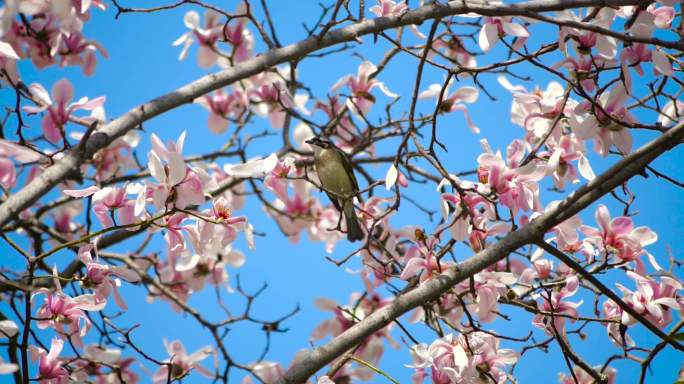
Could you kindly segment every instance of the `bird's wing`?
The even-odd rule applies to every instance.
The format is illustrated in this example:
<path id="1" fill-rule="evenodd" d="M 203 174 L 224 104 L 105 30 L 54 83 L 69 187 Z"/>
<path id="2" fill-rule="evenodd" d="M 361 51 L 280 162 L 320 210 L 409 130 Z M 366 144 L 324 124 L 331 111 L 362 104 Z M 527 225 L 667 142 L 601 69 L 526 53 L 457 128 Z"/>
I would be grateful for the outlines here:
<path id="1" fill-rule="evenodd" d="M 358 196 L 359 188 L 358 183 L 354 172 L 354 168 L 352 164 L 350 156 L 340 149 L 336 148 L 340 155 L 342 159 L 342 163 L 344 168 L 346 172 L 350 176 L 352 184 L 353 194 Z"/>
<path id="2" fill-rule="evenodd" d="M 338 211 L 342 212 L 342 208 L 340 205 L 338 201 L 339 197 L 338 196 L 326 191 L 325 191 L 330 200 Z"/>

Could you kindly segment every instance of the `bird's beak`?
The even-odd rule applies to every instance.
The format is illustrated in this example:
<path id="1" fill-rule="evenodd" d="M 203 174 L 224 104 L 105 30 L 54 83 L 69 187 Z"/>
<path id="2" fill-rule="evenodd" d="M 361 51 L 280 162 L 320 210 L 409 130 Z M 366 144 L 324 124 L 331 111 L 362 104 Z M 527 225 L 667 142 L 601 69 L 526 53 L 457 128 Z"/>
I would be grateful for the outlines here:
<path id="1" fill-rule="evenodd" d="M 318 139 L 315 137 L 305 141 L 305 143 L 312 145 L 316 145 L 318 143 Z"/>

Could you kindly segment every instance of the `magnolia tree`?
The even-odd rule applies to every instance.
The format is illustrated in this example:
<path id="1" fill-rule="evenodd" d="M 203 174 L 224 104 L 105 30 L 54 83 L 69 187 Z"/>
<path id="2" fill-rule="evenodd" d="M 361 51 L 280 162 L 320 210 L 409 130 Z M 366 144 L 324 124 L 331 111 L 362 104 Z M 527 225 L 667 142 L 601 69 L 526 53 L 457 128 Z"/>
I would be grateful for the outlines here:
<path id="1" fill-rule="evenodd" d="M 211 2 L 184 0 L 148 8 L 120 0 L 6 0 L 0 14 L 0 76 L 4 105 L 0 135 L 0 235 L 3 245 L 0 279 L 0 381 L 55 383 L 77 382 L 116 383 L 197 381 L 257 383 L 346 383 L 369 380 L 398 382 L 395 377 L 412 377 L 413 383 L 516 383 L 516 367 L 539 350 L 560 361 L 559 383 L 647 382 L 659 354 L 684 351 L 684 300 L 676 252 L 664 251 L 677 238 L 657 240 L 663 223 L 642 221 L 634 201 L 659 200 L 658 190 L 683 188 L 684 184 L 651 164 L 672 150 L 684 141 L 683 67 L 684 31 L 681 2 L 673 0 L 534 0 L 512 4 L 476 0 L 411 2 L 338 0 L 330 4 L 297 3 L 296 7 L 313 7 L 320 16 L 299 28 L 300 41 L 284 41 L 283 31 L 296 28 L 263 0 Z M 209 74 L 111 118 L 106 115 L 108 99 L 76 90 L 63 67 L 79 67 L 83 75 L 98 79 L 97 65 L 109 54 L 91 33 L 101 12 L 117 19 L 162 17 L 181 9 L 175 41 L 163 42 L 181 61 L 191 55 Z M 268 360 L 273 335 L 297 327 L 298 309 L 264 319 L 252 313 L 263 291 L 246 289 L 235 276 L 247 260 L 260 257 L 259 244 L 275 237 L 323 243 L 329 264 L 358 281 L 348 303 L 319 298 L 314 303 L 330 317 L 311 331 L 310 344 L 281 361 Z M 364 234 L 363 241 L 348 243 L 345 222 L 318 179 L 308 138 L 325 138 L 347 155 L 361 187 L 353 203 Z M 199 350 L 184 347 L 194 336 L 184 332 L 167 335 L 165 355 L 142 348 L 139 328 L 154 320 L 126 306 L 137 295 L 171 308 L 213 341 Z M 144 127 L 165 112 L 203 107 L 204 118 L 178 137 Z M 267 334 L 262 355 L 241 361 L 225 334 L 239 323 L 254 324 L 252 337 Z M 330 58 L 348 67 L 340 79 L 321 64 L 326 79 L 308 82 L 299 65 Z M 681 359 L 671 360 L 658 382 L 676 379 Z M 579 346 L 588 336 L 593 347 L 607 351 L 600 359 Z M 255 216 L 265 216 L 279 231 L 262 232 Z M 495 104 L 497 113 L 477 116 L 478 103 Z M 190 143 L 210 143 L 201 154 L 188 156 Z M 383 360 L 388 346 L 402 351 L 403 359 Z M 463 145 L 472 140 L 481 144 L 470 156 Z M 54 75 L 48 82 L 34 79 L 44 69 Z M 217 294 L 197 301 L 190 300 L 208 290 Z M 141 44 L 158 36 L 140 36 Z M 135 71 L 137 57 L 125 71 Z M 394 66 L 402 76 L 388 74 Z"/>

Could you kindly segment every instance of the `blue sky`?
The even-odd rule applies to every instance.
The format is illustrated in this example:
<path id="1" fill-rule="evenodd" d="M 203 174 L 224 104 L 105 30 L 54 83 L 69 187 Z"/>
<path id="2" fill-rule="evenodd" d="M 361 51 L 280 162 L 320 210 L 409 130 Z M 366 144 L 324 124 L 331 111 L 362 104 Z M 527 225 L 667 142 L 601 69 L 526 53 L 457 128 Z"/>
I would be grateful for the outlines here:
<path id="1" fill-rule="evenodd" d="M 116 117 L 138 104 L 170 91 L 207 73 L 195 64 L 195 47 L 186 61 L 178 62 L 179 48 L 170 46 L 186 30 L 182 22 L 183 15 L 191 6 L 150 15 L 126 14 L 115 20 L 113 10 L 95 13 L 83 32 L 105 45 L 110 59 L 99 58 L 95 76 L 85 79 L 78 68 L 51 68 L 38 72 L 24 62 L 20 71 L 26 83 L 39 82 L 49 89 L 55 81 L 65 76 L 73 82 L 77 97 L 107 95 L 106 111 L 109 117 Z M 269 287 L 255 303 L 254 314 L 265 320 L 277 318 L 299 305 L 302 311 L 282 325 L 289 332 L 273 334 L 267 360 L 278 361 L 286 368 L 297 350 L 309 347 L 311 330 L 330 315 L 313 307 L 313 300 L 318 297 L 329 297 L 342 304 L 348 303 L 350 292 L 363 290 L 360 279 L 327 261 L 323 245 L 305 242 L 290 244 L 254 198 L 241 213 L 247 215 L 257 230 L 268 235 L 257 239 L 257 251 L 249 252 L 241 239 L 235 246 L 247 254 L 247 263 L 242 269 L 229 269 L 232 285 L 239 273 L 244 287 L 252 292 L 267 281 Z M 460 115 L 440 117 L 439 133 L 450 152 L 439 154 L 452 172 L 474 169 L 480 150 L 479 139 L 486 138 L 494 148 L 504 150 L 510 141 L 523 135 L 523 130 L 510 122 L 510 94 L 498 85 L 494 76 L 485 74 L 481 79 L 497 100 L 490 100 L 482 94 L 478 102 L 469 106 L 470 113 L 482 131 L 480 135 L 471 134 Z M 160 359 L 166 358 L 162 338 L 181 339 L 190 352 L 212 342 L 210 336 L 190 318 L 178 315 L 164 302 L 147 303 L 141 288 L 125 286 L 130 311 L 117 321 L 122 326 L 142 325 L 132 336 L 140 347 Z M 659 241 L 648 248 L 664 264 L 667 260 L 667 246 L 678 259 L 684 252 L 684 243 L 680 228 L 684 220 L 684 200 L 676 187 L 652 176 L 647 179 L 638 176 L 628 184 L 637 199 L 633 207 L 640 213 L 635 219 L 636 225 L 648 225 L 659 234 Z M 213 135 L 206 127 L 207 111 L 196 105 L 186 105 L 145 123 L 145 132 L 154 132 L 164 140 L 177 138 L 184 129 L 188 131 L 185 154 L 190 155 L 220 148 L 231 134 Z M 358 53 L 376 63 L 389 47 L 386 43 L 375 45 L 371 36 L 356 48 L 327 58 L 303 60 L 299 68 L 300 79 L 312 88 L 317 96 L 323 98 L 338 78 L 348 73 L 355 73 L 360 60 L 351 53 Z M 312 24 L 319 12 L 318 0 L 297 2 L 275 1 L 271 8 L 280 41 L 286 44 L 297 41 L 306 35 L 300 23 Z M 518 382 L 556 382 L 556 373 L 567 370 L 555 344 L 547 354 L 535 351 L 526 356 L 516 369 Z M 239 362 L 248 363 L 258 357 L 264 345 L 263 333 L 254 325 L 238 325 L 231 329 L 226 339 L 227 349 Z M 405 55 L 392 63 L 380 77 L 393 92 L 403 95 L 397 107 L 407 108 L 415 79 L 416 60 Z M 572 337 L 573 346 L 592 364 L 602 363 L 601 357 L 620 352 L 607 339 L 604 329 L 595 327 L 584 341 Z M 655 360 L 650 383 L 672 382 L 683 358 L 668 349 Z M 380 367 L 402 382 L 408 382 L 412 371 L 402 365 L 411 363 L 407 349 L 395 351 L 388 348 Z M 680 148 L 664 155 L 653 164 L 656 169 L 676 178 L 684 178 L 684 152 Z M 513 321 L 498 321 L 490 328 L 510 330 L 511 335 L 520 336 L 529 333 L 531 316 L 506 309 Z M 189 300 L 209 319 L 219 319 L 222 313 L 214 304 L 214 291 L 208 289 Z M 393 221 L 393 225 L 420 224 L 429 230 L 435 227 L 408 204 L 403 204 L 400 212 Z M 533 78 L 524 85 L 530 90 L 536 85 L 544 88 L 552 78 L 526 65 L 515 70 Z M 431 188 L 419 187 L 407 193 L 433 209 L 437 209 L 437 195 Z M 636 364 L 616 364 L 619 383 L 633 382 L 638 372 Z M 265 140 L 252 148 L 250 156 L 265 155 L 277 148 L 277 141 Z M 424 76 L 421 89 L 443 80 L 443 74 L 430 69 Z M 531 45 L 539 45 L 538 36 L 551 39 L 555 31 L 550 28 L 535 27 Z M 616 158 L 600 159 L 592 153 L 591 158 L 596 173 L 614 163 Z M 640 344 L 653 345 L 655 337 L 639 330 L 630 330 Z M 237 311 L 244 305 L 237 295 L 227 296 L 227 306 Z M 332 257 L 339 258 L 354 248 L 341 241 Z M 411 332 L 429 344 L 434 339 L 431 334 L 417 328 Z M 594 226 L 594 205 L 581 215 L 585 223 Z M 609 206 L 616 217 L 621 206 L 613 199 L 605 198 L 600 202 Z M 140 158 L 146 158 L 150 137 L 144 135 L 139 150 Z M 479 59 L 480 65 L 502 58 L 499 50 Z M 543 190 L 544 203 L 562 198 L 563 194 Z M 0 93 L 0 104 L 5 105 L 13 101 L 13 94 L 3 89 Z M 430 114 L 434 106 L 430 101 L 419 103 L 419 111 Z M 268 127 L 268 121 L 259 121 L 247 132 L 258 132 Z M 638 133 L 636 143 L 643 143 L 654 135 Z M 193 374 L 184 383 L 204 382 L 200 376 Z M 371 170 L 376 177 L 382 177 L 387 169 L 381 167 Z M 157 240 L 149 249 L 163 251 L 164 244 Z M 384 95 L 377 93 L 378 107 L 389 101 Z M 460 248 L 457 259 L 466 259 L 471 254 Z M 236 383 L 244 374 L 235 370 L 231 377 Z M 117 249 L 122 252 L 133 247 L 125 243 Z M 73 257 L 64 252 L 57 263 Z M 230 11 L 235 1 L 221 4 Z M 29 120 L 38 133 L 38 120 Z M 648 122 L 653 122 L 653 116 L 641 115 Z M 346 267 L 358 268 L 358 260 Z M 462 84 L 471 85 L 472 81 L 464 78 Z M 542 338 L 542 332 L 535 330 L 535 337 Z M 395 329 L 394 335 L 398 340 L 402 335 Z M 378 376 L 373 382 L 386 382 Z M 380 287 L 379 293 L 390 295 Z M 523 82 L 511 79 L 514 84 Z"/>

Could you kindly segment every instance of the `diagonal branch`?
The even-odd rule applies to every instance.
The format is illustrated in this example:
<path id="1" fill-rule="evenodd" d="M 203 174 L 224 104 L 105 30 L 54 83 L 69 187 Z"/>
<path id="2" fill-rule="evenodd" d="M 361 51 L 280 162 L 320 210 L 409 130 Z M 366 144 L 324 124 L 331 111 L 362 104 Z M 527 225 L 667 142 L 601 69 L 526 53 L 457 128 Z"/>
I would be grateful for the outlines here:
<path id="1" fill-rule="evenodd" d="M 313 374 L 344 352 L 387 325 L 395 319 L 413 309 L 438 298 L 460 282 L 502 259 L 520 247 L 533 243 L 555 226 L 565 221 L 635 175 L 640 173 L 654 159 L 677 145 L 684 137 L 684 120 L 657 138 L 625 157 L 603 173 L 577 190 L 555 207 L 533 220 L 527 225 L 509 234 L 498 242 L 446 271 L 441 275 L 398 297 L 389 305 L 375 312 L 336 337 L 327 344 L 315 349 L 288 370 L 280 383 L 303 383 Z"/>
<path id="2" fill-rule="evenodd" d="M 680 351 L 684 351 L 684 346 L 667 335 L 660 329 L 640 314 L 626 303 L 616 294 L 609 288 L 602 283 L 593 275 L 565 254 L 553 246 L 541 240 L 535 243 L 547 252 L 551 254 L 578 273 L 614 302 L 622 309 L 663 340 Z"/>
<path id="3" fill-rule="evenodd" d="M 105 147 L 115 139 L 138 127 L 147 120 L 187 103 L 203 95 L 263 71 L 268 68 L 300 58 L 324 48 L 356 40 L 361 36 L 378 33 L 390 29 L 402 26 L 418 24 L 428 20 L 469 13 L 475 13 L 487 16 L 532 16 L 540 12 L 556 11 L 575 8 L 632 5 L 638 4 L 640 0 L 535 0 L 518 4 L 491 4 L 487 1 L 471 0 L 451 1 L 446 4 L 435 3 L 409 11 L 399 16 L 384 17 L 365 20 L 327 32 L 324 36 L 314 36 L 285 47 L 273 49 L 255 58 L 242 63 L 238 66 L 205 76 L 171 92 L 134 108 L 118 118 L 98 128 L 98 131 L 70 151 L 61 159 L 45 170 L 29 184 L 6 199 L 0 206 L 0 227 L 5 225 L 20 212 L 29 207 L 54 187 L 68 178 L 76 176 L 80 166 L 90 159 L 99 150 Z"/>

